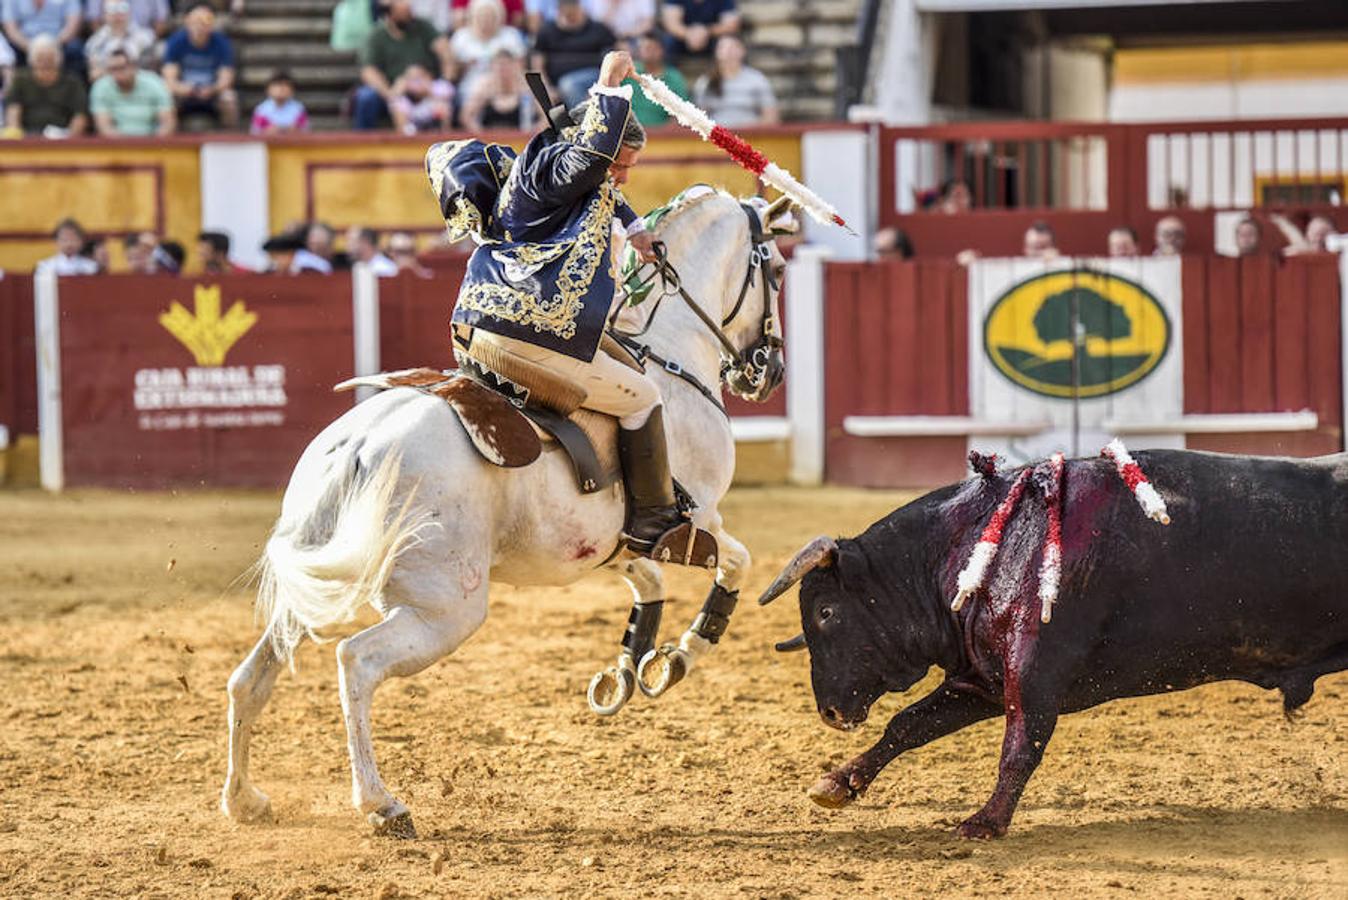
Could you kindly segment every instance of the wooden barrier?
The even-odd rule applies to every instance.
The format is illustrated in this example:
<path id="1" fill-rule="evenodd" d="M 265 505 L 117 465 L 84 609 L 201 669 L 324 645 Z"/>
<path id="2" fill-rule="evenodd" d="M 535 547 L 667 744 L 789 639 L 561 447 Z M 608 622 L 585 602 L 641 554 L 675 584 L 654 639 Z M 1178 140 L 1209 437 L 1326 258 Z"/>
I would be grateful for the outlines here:
<path id="1" fill-rule="evenodd" d="M 0 424 L 9 429 L 11 441 L 21 434 L 37 434 L 37 402 L 32 281 L 32 276 L 7 274 L 0 278 Z"/>

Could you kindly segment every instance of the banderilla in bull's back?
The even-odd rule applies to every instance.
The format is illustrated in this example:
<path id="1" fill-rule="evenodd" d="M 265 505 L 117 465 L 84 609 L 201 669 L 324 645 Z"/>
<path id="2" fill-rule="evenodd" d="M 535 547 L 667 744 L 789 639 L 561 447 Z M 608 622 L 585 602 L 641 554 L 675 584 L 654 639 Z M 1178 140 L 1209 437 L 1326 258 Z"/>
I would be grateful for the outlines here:
<path id="1" fill-rule="evenodd" d="M 906 691 L 938 665 L 946 677 L 934 690 L 893 717 L 877 744 L 823 777 L 809 793 L 821 806 L 842 807 L 860 797 L 887 763 L 909 750 L 996 715 L 1006 717 L 997 785 L 985 806 L 958 827 L 961 837 L 986 838 L 1004 835 L 1027 783 L 1043 757 L 1059 716 L 1115 699 L 1181 690 L 1219 680 L 1238 680 L 1281 691 L 1287 714 L 1309 701 L 1318 677 L 1348 669 L 1348 553 L 1348 454 L 1301 460 L 1175 451 L 1140 452 L 1135 459 L 1116 441 L 1098 459 L 1051 459 L 1036 466 L 998 473 L 994 459 L 971 454 L 975 478 L 935 491 L 891 513 L 854 538 L 817 538 L 801 550 L 759 600 L 766 604 L 798 582 L 803 635 L 778 645 L 781 650 L 808 648 L 816 706 L 827 725 L 847 731 L 860 725 L 881 694 Z"/>

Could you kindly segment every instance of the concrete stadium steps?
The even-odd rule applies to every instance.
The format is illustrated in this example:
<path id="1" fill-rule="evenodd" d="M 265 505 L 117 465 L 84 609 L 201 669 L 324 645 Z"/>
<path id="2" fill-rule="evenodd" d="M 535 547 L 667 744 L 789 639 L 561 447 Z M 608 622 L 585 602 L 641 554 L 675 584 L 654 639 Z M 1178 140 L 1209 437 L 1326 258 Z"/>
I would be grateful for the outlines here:
<path id="1" fill-rule="evenodd" d="M 836 85 L 835 49 L 856 44 L 863 0 L 797 0 L 793 2 L 778 0 L 739 0 L 739 6 L 747 27 L 748 62 L 768 76 L 778 97 L 784 118 L 792 120 L 828 118 L 833 116 Z"/>
<path id="2" fill-rule="evenodd" d="M 328 44 L 331 28 L 331 15 L 337 0 L 248 0 L 246 14 L 230 23 L 228 30 L 237 47 L 239 59 L 239 86 L 243 108 L 248 112 L 265 97 L 265 83 L 277 70 L 286 69 L 296 79 L 298 97 L 307 106 L 313 130 L 335 130 L 348 127 L 340 114 L 342 101 L 358 79 L 356 53 L 333 51 Z"/>

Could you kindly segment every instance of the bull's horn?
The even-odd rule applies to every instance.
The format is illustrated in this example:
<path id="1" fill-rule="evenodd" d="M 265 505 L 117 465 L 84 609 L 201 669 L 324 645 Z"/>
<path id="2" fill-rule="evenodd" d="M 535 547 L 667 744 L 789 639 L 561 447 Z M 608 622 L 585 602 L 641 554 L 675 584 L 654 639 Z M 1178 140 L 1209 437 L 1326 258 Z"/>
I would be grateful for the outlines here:
<path id="1" fill-rule="evenodd" d="M 801 650 L 806 647 L 806 640 L 803 632 L 787 640 L 779 642 L 774 645 L 777 652 L 792 652 Z"/>
<path id="2" fill-rule="evenodd" d="M 837 546 L 832 537 L 820 536 L 811 541 L 791 560 L 775 580 L 758 600 L 759 605 L 765 605 L 786 591 L 795 584 L 808 572 L 817 568 L 826 568 L 832 565 L 836 558 Z"/>

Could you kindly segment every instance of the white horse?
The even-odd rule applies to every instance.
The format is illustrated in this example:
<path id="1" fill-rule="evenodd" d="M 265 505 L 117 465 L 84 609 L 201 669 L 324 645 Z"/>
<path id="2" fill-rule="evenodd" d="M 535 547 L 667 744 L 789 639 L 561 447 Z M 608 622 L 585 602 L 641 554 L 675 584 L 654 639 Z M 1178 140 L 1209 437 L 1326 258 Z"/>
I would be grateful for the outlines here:
<path id="1" fill-rule="evenodd" d="M 627 579 L 638 605 L 664 600 L 661 568 L 652 560 L 627 556 L 605 563 L 619 542 L 626 512 L 622 485 L 582 496 L 564 453 L 546 453 L 525 468 L 497 468 L 478 454 L 456 415 L 441 399 L 410 388 L 395 388 L 363 401 L 330 425 L 304 450 L 283 498 L 281 513 L 260 561 L 259 615 L 267 621 L 264 634 L 229 679 L 229 764 L 220 807 L 227 816 L 244 822 L 269 816 L 269 799 L 249 781 L 249 733 L 271 694 L 278 673 L 305 636 L 318 638 L 353 619 L 369 603 L 382 620 L 337 644 L 340 696 L 347 730 L 355 806 L 380 833 L 415 837 L 408 808 L 387 789 L 378 772 L 370 735 L 373 692 L 390 676 L 409 677 L 454 651 L 482 625 L 488 613 L 488 584 L 564 586 L 609 563 Z M 784 260 L 770 236 L 795 226 L 786 208 L 708 190 L 686 192 L 655 228 L 687 290 L 740 352 L 757 346 L 765 363 L 763 331 L 774 331 Z M 697 504 L 693 523 L 715 535 L 720 551 L 713 592 L 734 598 L 751 564 L 746 548 L 724 529 L 718 503 L 731 483 L 736 453 L 727 416 L 689 382 L 652 364 L 664 401 L 672 472 Z M 659 358 L 674 361 L 718 395 L 725 347 L 691 305 L 670 294 L 658 305 L 654 296 L 623 315 L 650 325 L 640 338 Z M 653 697 L 683 676 L 713 645 L 697 627 L 700 617 L 678 642 L 646 655 L 638 684 Z M 596 676 L 590 702 L 599 712 L 614 713 L 631 694 L 633 661 L 620 657 L 620 664 Z M 774 375 L 760 379 L 748 398 L 763 401 L 780 379 L 779 342 L 773 342 Z M 775 276 L 758 282 L 745 272 Z"/>

